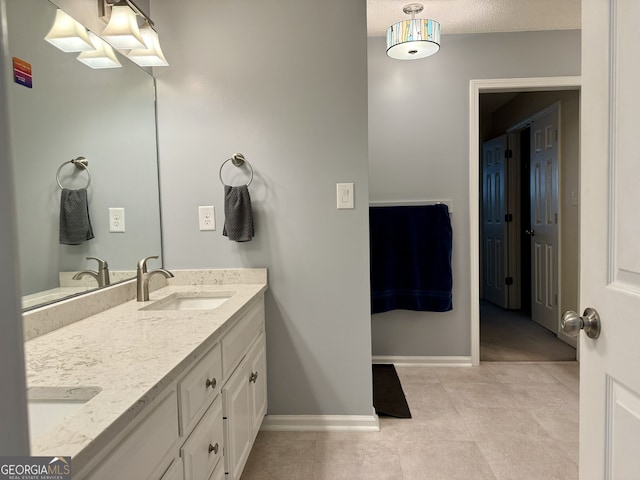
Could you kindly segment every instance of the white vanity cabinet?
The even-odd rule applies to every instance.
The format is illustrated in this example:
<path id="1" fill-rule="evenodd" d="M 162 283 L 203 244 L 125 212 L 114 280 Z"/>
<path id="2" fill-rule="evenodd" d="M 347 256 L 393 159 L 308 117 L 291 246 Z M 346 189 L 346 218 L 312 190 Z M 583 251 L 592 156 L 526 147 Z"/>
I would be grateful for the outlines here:
<path id="1" fill-rule="evenodd" d="M 184 466 L 184 480 L 222 480 L 239 479 L 240 475 L 266 412 L 266 364 L 264 326 L 264 301 L 262 296 L 222 337 L 219 344 L 207 353 L 204 357 L 179 384 L 182 435 L 189 436 L 181 449 L 181 455 Z M 200 414 L 203 407 L 208 409 L 204 415 Z"/>
<path id="2" fill-rule="evenodd" d="M 261 295 L 232 326 L 222 333 L 212 346 L 171 383 L 159 400 L 154 400 L 153 410 L 114 448 L 91 474 L 80 477 L 86 480 L 238 480 L 246 462 L 267 409 L 266 384 L 266 364 L 264 322 L 265 318 L 264 299 Z"/>
<path id="3" fill-rule="evenodd" d="M 225 463 L 227 475 L 227 480 L 239 480 L 262 422 L 266 412 L 266 375 L 265 336 L 261 333 L 233 375 L 223 388 L 223 403 L 225 415 L 225 438 L 228 449 L 225 453 Z"/>

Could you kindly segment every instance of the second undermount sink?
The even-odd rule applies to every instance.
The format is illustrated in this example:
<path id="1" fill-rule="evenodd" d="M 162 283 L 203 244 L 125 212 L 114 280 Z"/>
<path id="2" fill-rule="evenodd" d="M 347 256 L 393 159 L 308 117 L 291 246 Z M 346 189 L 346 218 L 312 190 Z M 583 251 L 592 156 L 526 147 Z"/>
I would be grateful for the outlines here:
<path id="1" fill-rule="evenodd" d="M 53 426 L 59 423 L 67 416 L 79 409 L 101 391 L 101 387 L 34 387 L 27 390 L 28 403 L 29 433 L 32 439 Z"/>
<path id="2" fill-rule="evenodd" d="M 178 292 L 170 295 L 147 306 L 140 310 L 176 310 L 180 311 L 191 310 L 212 310 L 223 304 L 234 295 L 234 292 Z"/>

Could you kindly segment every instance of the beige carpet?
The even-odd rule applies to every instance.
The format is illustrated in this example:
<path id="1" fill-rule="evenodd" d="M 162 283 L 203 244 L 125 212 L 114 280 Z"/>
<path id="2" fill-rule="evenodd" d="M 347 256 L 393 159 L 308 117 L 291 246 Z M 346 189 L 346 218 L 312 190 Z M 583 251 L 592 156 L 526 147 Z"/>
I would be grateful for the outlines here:
<path id="1" fill-rule="evenodd" d="M 567 361 L 576 359 L 576 349 L 558 339 L 554 334 L 531 320 L 527 315 L 519 311 L 506 310 L 484 301 L 480 305 L 480 361 Z"/>

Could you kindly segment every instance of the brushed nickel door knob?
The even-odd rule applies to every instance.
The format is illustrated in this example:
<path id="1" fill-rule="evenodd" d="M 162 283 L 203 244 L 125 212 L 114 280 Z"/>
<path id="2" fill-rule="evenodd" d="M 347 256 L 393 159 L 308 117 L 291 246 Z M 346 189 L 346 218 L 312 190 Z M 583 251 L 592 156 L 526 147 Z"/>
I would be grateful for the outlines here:
<path id="1" fill-rule="evenodd" d="M 601 323 L 599 315 L 595 309 L 591 308 L 586 308 L 582 316 L 579 316 L 576 312 L 569 310 L 564 313 L 561 320 L 561 329 L 566 334 L 573 337 L 577 336 L 580 330 L 583 329 L 589 338 L 598 338 L 601 330 Z"/>

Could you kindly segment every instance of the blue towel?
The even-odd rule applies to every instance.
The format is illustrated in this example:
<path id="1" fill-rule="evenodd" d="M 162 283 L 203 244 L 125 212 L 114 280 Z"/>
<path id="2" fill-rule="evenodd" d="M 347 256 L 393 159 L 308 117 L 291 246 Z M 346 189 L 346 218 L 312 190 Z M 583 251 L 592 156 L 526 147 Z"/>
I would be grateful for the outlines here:
<path id="1" fill-rule="evenodd" d="M 452 310 L 452 229 L 447 205 L 437 204 L 424 206 L 370 207 L 370 228 L 371 306 L 372 313 L 379 313 L 397 309 L 442 312 Z"/>

